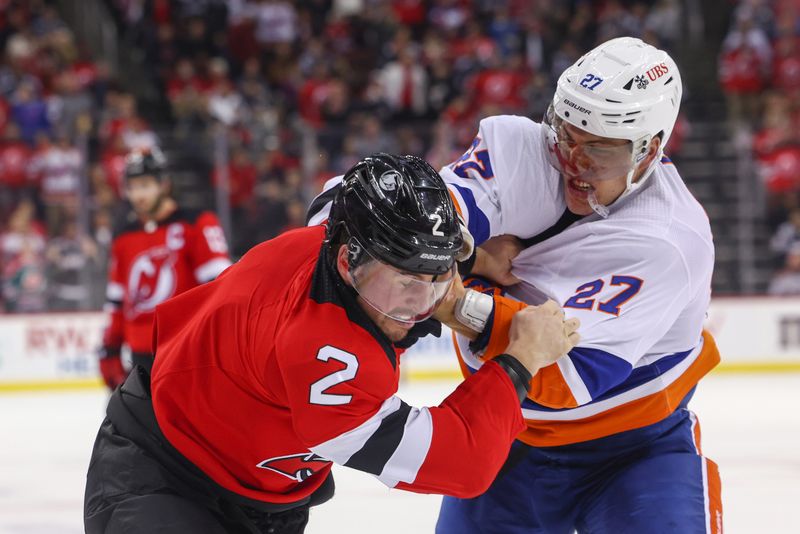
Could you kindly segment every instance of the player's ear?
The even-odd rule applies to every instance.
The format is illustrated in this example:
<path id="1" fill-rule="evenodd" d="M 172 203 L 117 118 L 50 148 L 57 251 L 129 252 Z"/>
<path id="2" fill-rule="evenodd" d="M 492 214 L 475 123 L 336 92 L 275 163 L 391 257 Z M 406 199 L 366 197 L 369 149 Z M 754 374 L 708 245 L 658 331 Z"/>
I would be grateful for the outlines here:
<path id="1" fill-rule="evenodd" d="M 641 172 L 649 166 L 653 160 L 658 155 L 661 144 L 661 135 L 657 135 L 651 139 L 647 150 L 647 154 L 645 158 L 638 164 L 637 172 Z"/>
<path id="2" fill-rule="evenodd" d="M 650 164 L 654 158 L 658 155 L 661 144 L 662 139 L 660 134 L 651 139 L 648 148 L 648 153 L 645 159 L 646 166 Z"/>
<path id="3" fill-rule="evenodd" d="M 348 249 L 346 244 L 341 244 L 338 249 L 336 260 L 336 267 L 340 276 L 347 285 L 352 285 L 352 281 L 349 270 Z"/>

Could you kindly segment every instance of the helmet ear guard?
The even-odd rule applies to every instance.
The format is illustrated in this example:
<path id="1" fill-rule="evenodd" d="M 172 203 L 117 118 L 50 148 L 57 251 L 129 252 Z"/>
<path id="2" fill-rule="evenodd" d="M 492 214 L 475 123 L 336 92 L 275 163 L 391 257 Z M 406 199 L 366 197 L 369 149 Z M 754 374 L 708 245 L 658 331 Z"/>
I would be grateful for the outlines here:
<path id="1" fill-rule="evenodd" d="M 350 269 L 353 269 L 365 261 L 366 253 L 365 255 L 364 247 L 359 243 L 357 238 L 351 236 L 348 240 L 347 245 L 348 264 Z"/>

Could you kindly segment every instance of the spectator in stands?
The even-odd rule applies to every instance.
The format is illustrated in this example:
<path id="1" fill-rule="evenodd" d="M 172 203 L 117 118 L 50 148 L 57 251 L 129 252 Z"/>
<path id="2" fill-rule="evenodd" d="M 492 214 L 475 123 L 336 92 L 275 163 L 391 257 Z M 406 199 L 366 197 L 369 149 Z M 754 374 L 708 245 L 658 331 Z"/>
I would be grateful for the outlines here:
<path id="1" fill-rule="evenodd" d="M 111 189 L 117 198 L 123 197 L 123 179 L 125 164 L 125 160 L 128 153 L 127 148 L 121 136 L 117 136 L 111 141 L 110 145 L 103 150 L 100 156 L 100 164 L 102 167 L 104 181 Z M 95 189 L 100 184 L 93 182 Z"/>
<path id="2" fill-rule="evenodd" d="M 286 203 L 286 223 L 280 232 L 284 232 L 305 226 L 305 222 L 307 207 L 307 203 L 297 198 L 293 198 Z"/>
<path id="3" fill-rule="evenodd" d="M 481 70 L 472 82 L 472 92 L 473 106 L 480 109 L 486 106 L 498 106 L 502 113 L 511 114 L 523 114 L 527 106 L 526 95 L 527 86 L 530 76 L 525 70 L 522 58 L 519 54 L 513 54 L 504 60 L 494 50 L 486 63 L 487 67 Z"/>
<path id="4" fill-rule="evenodd" d="M 13 207 L 27 194 L 32 193 L 32 182 L 30 178 L 30 163 L 33 152 L 29 146 L 21 140 L 19 128 L 14 122 L 8 122 L 5 127 L 0 145 L 0 213 L 9 213 Z"/>
<path id="5" fill-rule="evenodd" d="M 429 116 L 432 120 L 436 120 L 445 110 L 450 103 L 460 90 L 455 81 L 451 64 L 444 56 L 432 59 L 428 67 L 427 105 Z"/>
<path id="6" fill-rule="evenodd" d="M 44 208 L 48 234 L 55 234 L 62 224 L 66 222 L 64 218 L 69 210 L 74 212 L 78 204 L 80 192 L 81 176 L 84 162 L 80 151 L 73 145 L 65 132 L 57 132 L 54 143 L 44 132 L 39 132 L 36 151 L 31 161 L 30 168 L 31 176 L 38 184 L 39 198 Z"/>
<path id="7" fill-rule="evenodd" d="M 204 59 L 220 55 L 220 50 L 208 29 L 208 25 L 202 16 L 192 16 L 183 20 L 184 28 L 178 31 L 179 38 L 176 44 L 179 56 L 189 58 L 195 61 L 202 62 Z"/>
<path id="8" fill-rule="evenodd" d="M 56 235 L 60 227 L 66 222 L 64 218 L 68 210 L 78 206 L 81 192 L 81 181 L 84 170 L 84 159 L 82 154 L 72 143 L 66 132 L 58 131 L 55 137 L 55 142 L 51 142 L 50 138 L 42 132 L 39 136 L 38 146 L 30 167 L 32 175 L 36 177 L 39 187 L 40 197 L 45 209 L 45 218 L 49 235 Z"/>
<path id="9" fill-rule="evenodd" d="M 778 255 L 780 266 L 784 263 L 785 257 L 791 249 L 800 246 L 800 208 L 796 208 L 790 212 L 787 220 L 781 224 L 775 232 L 770 240 L 770 249 Z"/>
<path id="10" fill-rule="evenodd" d="M 106 4 L 117 14 L 126 42 L 145 48 L 146 69 L 161 91 L 175 122 L 149 125 L 138 112 L 134 95 L 120 89 L 99 66 L 77 51 L 76 41 L 50 2 L 6 0 L 10 5 L 0 21 L 0 46 L 6 54 L 0 64 L 0 129 L 5 116 L 21 113 L 23 138 L 9 156 L 36 139 L 37 132 L 66 132 L 71 147 L 82 133 L 87 137 L 92 203 L 97 209 L 114 210 L 125 153 L 132 148 L 153 146 L 159 142 L 155 128 L 169 127 L 179 137 L 170 149 L 191 151 L 191 161 L 200 186 L 208 187 L 213 152 L 209 147 L 210 129 L 223 122 L 231 147 L 246 146 L 256 157 L 257 178 L 251 203 L 230 199 L 245 215 L 234 215 L 235 227 L 250 229 L 260 221 L 266 225 L 260 237 L 272 236 L 286 224 L 288 205 L 361 156 L 389 146 L 447 163 L 470 142 L 476 121 L 486 113 L 509 112 L 540 118 L 551 96 L 551 74 L 576 61 L 579 50 L 593 47 L 598 34 L 650 31 L 665 45 L 679 40 L 681 4 L 678 0 L 647 2 L 548 2 L 436 0 L 309 0 L 305 1 L 273 0 L 153 0 L 147 1 L 111 0 Z M 762 54 L 761 34 L 779 37 L 786 32 L 790 12 L 773 24 L 772 7 L 753 0 L 738 18 L 751 21 L 756 33 L 737 27 L 729 42 L 754 43 Z M 791 44 L 777 41 L 775 87 L 791 86 L 793 61 Z M 57 143 L 45 143 L 34 159 L 32 179 L 43 179 L 41 156 Z M 252 245 L 257 232 L 234 229 L 233 235 L 245 235 Z M 21 182 L 21 157 L 12 181 Z M 92 121 L 85 118 L 93 95 Z M 40 192 L 37 203 L 50 196 Z M 234 243 L 238 252 L 248 246 Z M 408 119 L 415 128 L 403 128 Z M 0 145 L 0 166 L 5 149 Z"/>
<path id="11" fill-rule="evenodd" d="M 381 72 L 379 78 L 384 100 L 391 111 L 393 118 L 401 120 L 419 118 L 425 114 L 427 103 L 427 72 L 419 63 L 416 51 L 409 46 L 398 51 L 398 59 L 388 63 Z"/>
<path id="12" fill-rule="evenodd" d="M 255 22 L 255 39 L 263 46 L 269 46 L 277 44 L 292 44 L 298 36 L 298 22 L 297 12 L 291 2 L 275 0 L 251 0 L 246 2 L 245 8 L 246 12 Z"/>
<path id="13" fill-rule="evenodd" d="M 323 124 L 322 111 L 322 106 L 324 102 L 328 97 L 333 79 L 330 70 L 330 66 L 324 63 L 319 63 L 313 66 L 311 74 L 299 88 L 299 92 L 297 98 L 297 105 L 299 114 L 310 126 L 319 128 Z"/>
<path id="14" fill-rule="evenodd" d="M 775 275 L 769 285 L 768 294 L 776 296 L 800 296 L 800 243 L 796 243 L 786 254 L 784 268 Z"/>
<path id="15" fill-rule="evenodd" d="M 769 41 L 764 31 L 754 25 L 747 12 L 742 12 L 732 30 L 725 39 L 719 64 L 719 80 L 728 101 L 729 118 L 735 126 L 741 127 L 741 123 L 754 124 L 757 119 L 760 108 L 760 96 L 766 82 L 767 74 L 771 65 L 771 57 L 772 53 Z"/>
<path id="16" fill-rule="evenodd" d="M 42 132 L 49 135 L 51 126 L 47 113 L 47 106 L 44 100 L 39 94 L 34 84 L 27 82 L 23 82 L 16 88 L 11 99 L 11 118 L 19 125 L 22 139 L 27 143 L 32 145 L 38 133 Z"/>
<path id="17" fill-rule="evenodd" d="M 235 88 L 233 84 L 229 80 L 225 79 L 217 82 L 209 92 L 207 103 L 207 113 L 212 118 L 227 126 L 233 126 L 239 123 L 243 117 L 244 109 L 242 96 Z"/>
<path id="18" fill-rule="evenodd" d="M 92 302 L 91 279 L 101 276 L 102 270 L 100 265 L 97 245 L 87 236 L 79 234 L 75 220 L 69 220 L 63 225 L 60 233 L 48 242 L 45 255 L 47 263 L 46 270 L 48 282 L 48 308 L 53 311 L 72 311 L 90 309 L 99 309 L 103 301 Z"/>
<path id="19" fill-rule="evenodd" d="M 144 119 L 138 116 L 132 116 L 125 127 L 120 133 L 121 137 L 127 150 L 132 151 L 150 150 L 159 146 L 159 141 L 157 136 Z"/>
<path id="20" fill-rule="evenodd" d="M 655 35 L 662 46 L 669 49 L 673 48 L 679 41 L 682 37 L 682 24 L 683 10 L 678 0 L 658 0 L 655 5 L 651 8 L 645 20 L 645 29 Z"/>
<path id="21" fill-rule="evenodd" d="M 258 57 L 253 56 L 248 58 L 243 65 L 242 74 L 238 82 L 238 89 L 241 94 L 245 104 L 252 109 L 264 107 L 268 105 L 272 99 L 269 86 L 264 78 L 262 64 Z"/>
<path id="22" fill-rule="evenodd" d="M 798 36 L 790 33 L 781 36 L 776 43 L 774 62 L 772 69 L 773 75 L 773 86 L 777 89 L 787 94 L 797 94 L 800 90 L 800 48 L 798 45 Z"/>
<path id="23" fill-rule="evenodd" d="M 230 162 L 225 169 L 228 185 L 228 199 L 230 207 L 233 227 L 238 230 L 246 228 L 249 214 L 254 201 L 254 194 L 257 175 L 257 169 L 245 147 L 236 147 L 231 151 Z M 245 232 L 238 231 L 233 233 L 231 240 L 231 246 L 234 256 L 240 256 L 253 245 L 252 236 Z M 212 182 L 215 187 L 220 187 L 222 168 L 215 168 L 212 174 Z"/>
<path id="24" fill-rule="evenodd" d="M 641 37 L 641 32 L 645 25 L 643 20 L 639 20 L 637 16 L 642 14 L 633 10 L 638 11 L 641 4 L 635 4 L 630 8 L 626 9 L 619 0 L 610 0 L 604 2 L 598 13 L 598 26 L 596 40 L 598 43 L 603 42 L 616 37 L 626 36 Z"/>
<path id="25" fill-rule="evenodd" d="M 774 6 L 782 2 L 775 2 L 771 0 L 739 0 L 733 14 L 734 21 L 738 21 L 744 19 L 751 21 L 752 25 L 764 34 L 768 39 L 775 35 L 775 18 Z"/>
<path id="26" fill-rule="evenodd" d="M 393 135 L 387 131 L 379 118 L 371 114 L 364 114 L 362 118 L 360 125 L 359 131 L 354 134 L 354 141 L 353 152 L 356 156 L 356 160 L 352 162 L 348 162 L 349 166 L 344 167 L 342 173 L 351 167 L 366 154 L 381 152 L 390 152 L 395 145 L 395 140 Z"/>
<path id="27" fill-rule="evenodd" d="M 792 143 L 780 145 L 759 160 L 759 170 L 768 194 L 775 196 L 800 191 L 800 145 Z"/>
<path id="28" fill-rule="evenodd" d="M 31 201 L 23 200 L 11 214 L 5 231 L 0 234 L 0 289 L 2 293 L 6 311 L 14 313 L 39 312 L 45 310 L 47 281 L 45 275 L 45 234 L 42 226 L 34 220 L 35 208 Z"/>
<path id="29" fill-rule="evenodd" d="M 84 135 L 88 133 L 91 127 L 91 111 L 94 103 L 90 94 L 81 87 L 79 78 L 71 71 L 65 71 L 57 77 L 55 86 L 56 92 L 49 100 L 50 115 L 54 117 L 54 125 L 55 129 L 66 133 L 71 139 L 75 139 L 80 135 Z"/>

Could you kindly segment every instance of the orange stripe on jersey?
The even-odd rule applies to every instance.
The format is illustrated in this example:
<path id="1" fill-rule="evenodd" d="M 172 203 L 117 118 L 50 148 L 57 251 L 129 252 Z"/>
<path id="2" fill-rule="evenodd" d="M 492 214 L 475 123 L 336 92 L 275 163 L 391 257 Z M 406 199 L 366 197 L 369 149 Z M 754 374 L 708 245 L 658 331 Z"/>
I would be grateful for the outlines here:
<path id="1" fill-rule="evenodd" d="M 693 435 L 695 446 L 699 455 L 702 455 L 701 440 L 701 430 L 699 421 L 696 416 L 693 416 L 694 422 Z"/>
<path id="2" fill-rule="evenodd" d="M 555 363 L 540 370 L 533 378 L 528 398 L 540 404 L 552 408 L 571 408 L 579 406 L 560 370 Z M 490 340 L 481 359 L 489 360 L 504 352 L 508 346 L 510 325 L 514 314 L 528 305 L 524 302 L 518 301 L 496 294 L 492 296 L 495 302 L 495 309 Z"/>
<path id="3" fill-rule="evenodd" d="M 551 408 L 573 408 L 579 406 L 564 378 L 559 367 L 555 363 L 539 370 L 532 380 L 528 398 L 541 405 Z"/>
<path id="4" fill-rule="evenodd" d="M 559 421 L 525 419 L 528 429 L 519 435 L 518 439 L 532 446 L 556 446 L 586 441 L 653 424 L 665 418 L 672 413 L 686 395 L 720 360 L 719 352 L 712 336 L 703 331 L 704 345 L 696 360 L 691 364 L 681 376 L 663 390 L 648 396 L 628 402 L 592 416 L 577 420 Z"/>
<path id="5" fill-rule="evenodd" d="M 721 494 L 721 481 L 717 464 L 706 458 L 702 458 L 706 465 L 707 479 L 708 507 L 707 513 L 709 518 L 709 534 L 723 534 L 723 514 Z"/>
<path id="6" fill-rule="evenodd" d="M 483 355 L 482 359 L 487 360 L 491 359 L 500 354 L 504 353 L 509 343 L 509 330 L 513 316 L 518 311 L 526 307 L 526 303 L 495 294 L 493 296 L 495 304 L 491 335 Z"/>
<path id="7" fill-rule="evenodd" d="M 557 365 L 553 364 L 540 370 L 532 379 L 530 387 L 529 398 L 534 399 L 534 396 L 546 396 L 549 398 L 558 398 L 557 407 L 576 407 L 577 403 L 566 385 L 563 377 Z M 469 377 L 473 372 L 464 361 L 461 351 L 458 344 L 455 331 L 452 335 L 454 349 L 456 353 L 459 366 L 462 373 L 465 378 Z M 491 359 L 503 353 L 500 352 L 491 354 L 488 358 L 481 357 L 481 360 Z M 506 328 L 505 337 L 506 347 L 508 342 L 508 334 Z M 495 342 L 499 346 L 502 342 Z"/>
<path id="8" fill-rule="evenodd" d="M 456 354 L 458 363 L 463 376 L 466 378 L 470 376 L 472 372 L 468 366 L 464 362 L 457 340 L 457 334 L 454 330 L 451 335 L 453 344 Z"/>
<path id="9" fill-rule="evenodd" d="M 450 189 L 448 189 L 448 192 L 452 200 L 456 210 L 463 222 L 464 219 L 461 207 L 460 207 L 459 203 L 454 195 Z"/>

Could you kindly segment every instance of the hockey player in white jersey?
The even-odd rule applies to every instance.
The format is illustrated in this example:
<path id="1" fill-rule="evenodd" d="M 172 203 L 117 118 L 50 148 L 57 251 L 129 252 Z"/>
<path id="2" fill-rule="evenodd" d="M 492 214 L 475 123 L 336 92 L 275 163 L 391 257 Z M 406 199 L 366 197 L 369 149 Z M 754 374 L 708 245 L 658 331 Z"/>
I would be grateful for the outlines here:
<path id="1" fill-rule="evenodd" d="M 514 285 L 487 288 L 485 282 L 472 282 L 495 297 L 472 290 L 453 307 L 452 314 L 485 333 L 472 343 L 458 335 L 457 347 L 463 372 L 472 373 L 502 348 L 512 310 L 552 298 L 581 321 L 581 344 L 537 376 L 522 409 L 528 428 L 519 436 L 500 475 L 485 495 L 469 500 L 444 497 L 436 530 L 441 534 L 498 533 L 603 533 L 722 532 L 722 517 L 719 474 L 715 464 L 701 454 L 699 424 L 687 405 L 699 380 L 720 361 L 714 340 L 701 329 L 709 301 L 714 251 L 708 218 L 664 153 L 678 113 L 682 88 L 678 67 L 668 54 L 631 37 L 606 42 L 588 53 L 561 75 L 553 101 L 542 123 L 518 116 L 496 116 L 482 120 L 477 137 L 463 157 L 441 171 L 476 245 L 483 245 L 462 270 Z M 505 291 L 520 302 L 496 295 Z"/>

